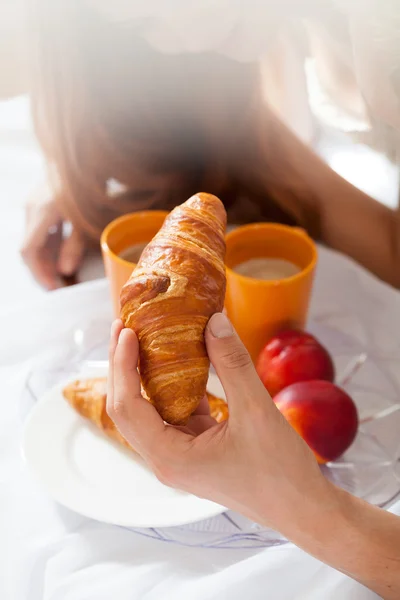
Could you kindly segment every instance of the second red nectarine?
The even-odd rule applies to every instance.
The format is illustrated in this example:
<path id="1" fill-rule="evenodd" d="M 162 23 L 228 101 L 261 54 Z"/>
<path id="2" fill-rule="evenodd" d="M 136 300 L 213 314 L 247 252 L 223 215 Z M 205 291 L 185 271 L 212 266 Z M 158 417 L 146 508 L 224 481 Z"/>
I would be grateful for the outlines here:
<path id="1" fill-rule="evenodd" d="M 358 428 L 358 415 L 356 406 L 350 396 L 340 388 L 327 381 L 308 381 L 294 384 L 286 388 L 274 397 L 275 404 L 287 420 L 313 451 L 318 462 L 322 464 L 336 459 L 346 451 L 355 439 Z"/>

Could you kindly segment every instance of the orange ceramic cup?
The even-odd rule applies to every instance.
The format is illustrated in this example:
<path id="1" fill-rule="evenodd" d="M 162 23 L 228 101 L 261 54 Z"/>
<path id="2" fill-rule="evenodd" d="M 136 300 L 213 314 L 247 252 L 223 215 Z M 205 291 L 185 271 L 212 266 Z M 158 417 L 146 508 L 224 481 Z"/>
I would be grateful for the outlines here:
<path id="1" fill-rule="evenodd" d="M 317 259 L 317 249 L 314 243 L 302 229 L 270 223 L 262 223 L 238 227 L 226 235 L 227 249 L 226 253 L 227 289 L 225 305 L 228 315 L 254 361 L 264 345 L 273 335 L 283 328 L 303 328 L 306 322 Z M 301 269 L 299 273 L 285 279 L 269 281 L 260 280 L 237 274 L 232 269 L 239 264 L 248 260 L 262 257 L 285 259 L 293 263 Z"/>
<path id="2" fill-rule="evenodd" d="M 120 217 L 111 222 L 104 230 L 101 236 L 101 246 L 106 275 L 109 281 L 114 314 L 117 318 L 120 313 L 120 295 L 121 289 L 130 276 L 135 265 L 135 263 L 127 261 L 119 255 L 132 246 L 150 242 L 161 227 L 168 213 L 165 211 L 143 211 L 141 212 L 131 213 Z"/>

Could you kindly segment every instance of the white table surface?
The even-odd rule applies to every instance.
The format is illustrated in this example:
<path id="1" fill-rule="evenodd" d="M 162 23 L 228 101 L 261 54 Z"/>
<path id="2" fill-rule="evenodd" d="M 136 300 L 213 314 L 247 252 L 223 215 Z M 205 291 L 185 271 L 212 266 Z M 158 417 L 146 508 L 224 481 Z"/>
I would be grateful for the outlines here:
<path id="1" fill-rule="evenodd" d="M 27 375 L 32 369 L 59 364 L 71 354 L 72 331 L 77 323 L 89 323 L 93 317 L 111 320 L 107 282 L 99 280 L 40 297 L 21 307 L 12 308 L 0 315 L 2 342 L 0 353 L 0 372 L 3 404 L 0 427 L 0 597 L 12 600 L 107 600 L 112 597 L 122 600 L 199 599 L 225 598 L 231 600 L 253 599 L 288 600 L 368 600 L 377 597 L 361 586 L 290 545 L 261 551 L 189 548 L 149 539 L 127 530 L 98 523 L 70 512 L 54 503 L 31 477 L 21 457 L 20 448 L 21 429 L 28 409 L 24 403 L 24 388 Z M 312 321 L 317 324 L 322 318 L 331 327 L 351 334 L 364 349 L 373 348 L 375 353 L 385 357 L 385 368 L 395 386 L 400 390 L 400 374 L 398 370 L 400 323 L 395 317 L 400 311 L 400 294 L 377 281 L 346 259 L 321 249 L 320 265 L 312 305 Z M 400 503 L 393 508 L 400 514 Z"/>
<path id="2" fill-rule="evenodd" d="M 115 597 L 119 600 L 217 599 L 322 600 L 368 600 L 377 597 L 346 577 L 323 565 L 292 546 L 286 546 L 261 552 L 190 549 L 144 538 L 129 531 L 100 524 L 76 515 L 56 505 L 30 477 L 20 456 L 20 436 L 24 413 L 21 398 L 27 373 L 35 363 L 48 361 L 66 350 L 63 344 L 76 316 L 90 318 L 94 304 L 108 310 L 107 286 L 101 280 L 50 294 L 43 292 L 30 278 L 18 255 L 23 228 L 23 201 L 42 173 L 42 160 L 32 136 L 24 99 L 13 103 L 0 105 L 0 256 L 2 277 L 0 287 L 0 370 L 3 407 L 0 416 L 0 598 L 7 600 L 104 600 Z M 313 303 L 335 314 L 337 289 L 341 288 L 351 313 L 336 316 L 343 326 L 357 326 L 358 306 L 365 305 L 377 321 L 368 343 L 385 350 L 394 365 L 399 357 L 400 324 L 398 318 L 400 302 L 398 293 L 372 279 L 347 261 L 345 270 L 334 262 L 329 263 L 331 277 L 341 277 L 340 286 L 319 279 Z M 85 265 L 83 280 L 96 279 L 102 272 L 101 262 L 95 259 Z M 390 193 L 380 190 L 384 202 L 392 204 L 397 191 L 393 188 Z M 340 152 L 328 145 L 338 169 Z M 360 154 L 355 162 L 363 163 Z M 400 515 L 400 504 L 394 508 Z M 349 155 L 347 147 L 342 156 Z"/>

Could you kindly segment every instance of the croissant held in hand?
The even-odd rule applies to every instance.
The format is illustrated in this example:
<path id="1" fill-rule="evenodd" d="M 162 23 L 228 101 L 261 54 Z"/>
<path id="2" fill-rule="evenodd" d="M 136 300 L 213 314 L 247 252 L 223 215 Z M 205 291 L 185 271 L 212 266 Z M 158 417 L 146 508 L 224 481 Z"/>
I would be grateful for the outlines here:
<path id="1" fill-rule="evenodd" d="M 171 212 L 167 217 L 161 229 L 144 250 L 136 267 L 121 293 L 121 317 L 125 326 L 135 330 L 139 340 L 139 369 L 144 390 L 164 420 L 171 424 L 185 424 L 204 396 L 208 379 L 209 363 L 204 340 L 204 330 L 211 315 L 223 309 L 226 283 L 224 262 L 226 217 L 224 206 L 218 198 L 209 194 L 199 193 Z"/>

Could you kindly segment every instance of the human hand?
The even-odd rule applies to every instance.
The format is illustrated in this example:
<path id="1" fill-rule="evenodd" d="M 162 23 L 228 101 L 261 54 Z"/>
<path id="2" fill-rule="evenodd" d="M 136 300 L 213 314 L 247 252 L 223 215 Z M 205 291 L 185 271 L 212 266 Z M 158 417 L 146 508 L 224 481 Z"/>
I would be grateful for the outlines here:
<path id="1" fill-rule="evenodd" d="M 310 449 L 291 427 L 277 409 L 260 380 L 247 352 L 225 316 L 217 314 L 210 319 L 205 336 L 208 354 L 225 390 L 229 407 L 229 420 L 218 425 L 207 415 L 203 405 L 183 429 L 166 425 L 153 406 L 141 396 L 140 378 L 137 371 L 138 341 L 134 333 L 118 321 L 114 324 L 110 344 L 110 366 L 107 411 L 124 437 L 145 460 L 156 475 L 163 483 L 211 500 L 245 515 L 255 521 L 278 530 L 289 538 L 295 538 L 298 529 L 336 501 L 333 487 L 323 476 Z"/>
<path id="2" fill-rule="evenodd" d="M 62 286 L 62 277 L 74 276 L 82 261 L 85 249 L 84 237 L 73 226 L 67 238 L 63 234 L 63 226 L 64 220 L 57 202 L 45 185 L 36 192 L 28 202 L 26 208 L 26 229 L 21 251 L 23 259 L 37 281 L 48 290 L 52 290 Z"/>

